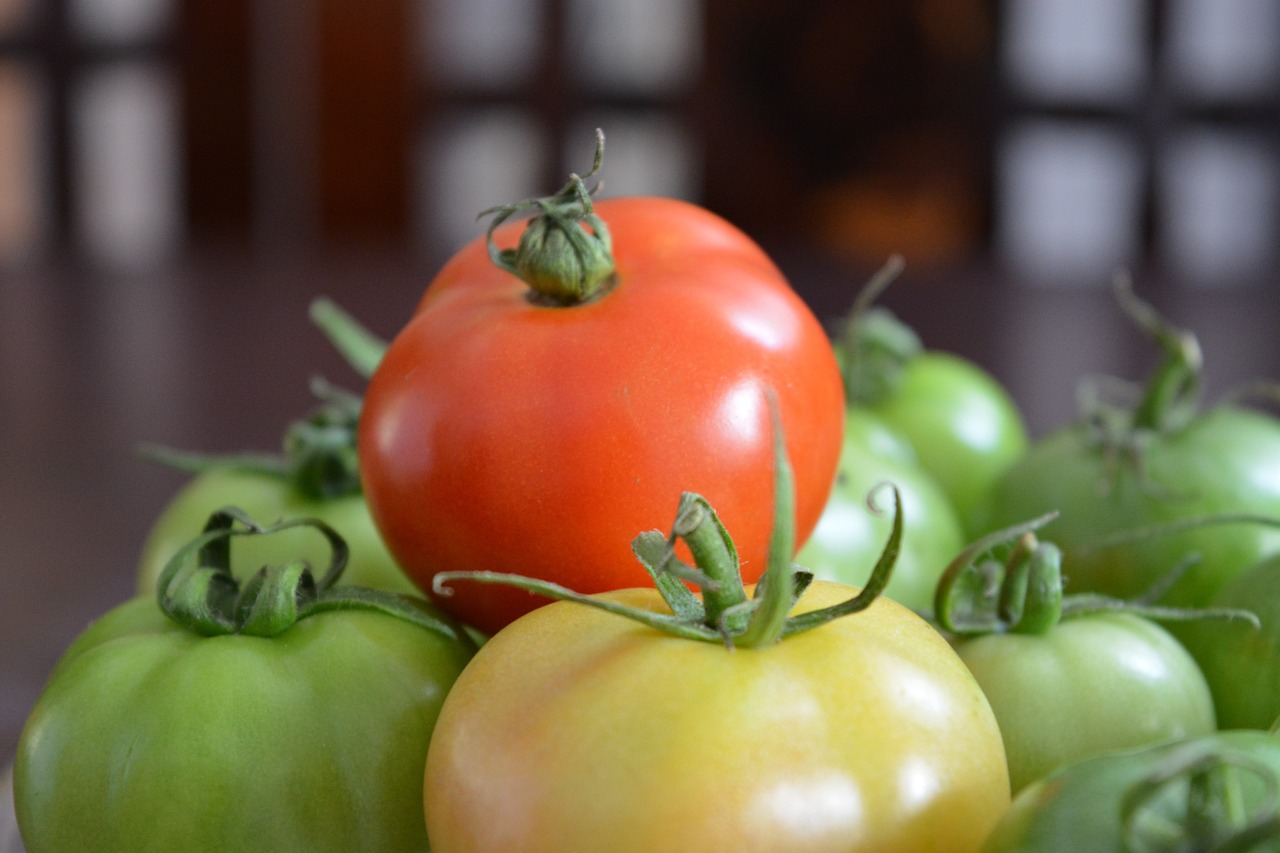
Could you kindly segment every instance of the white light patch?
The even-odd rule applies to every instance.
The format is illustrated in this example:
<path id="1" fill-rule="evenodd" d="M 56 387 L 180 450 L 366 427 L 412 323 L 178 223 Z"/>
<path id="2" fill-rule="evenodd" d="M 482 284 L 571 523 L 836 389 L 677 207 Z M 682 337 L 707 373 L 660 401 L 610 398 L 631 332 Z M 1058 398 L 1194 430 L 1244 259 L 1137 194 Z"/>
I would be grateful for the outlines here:
<path id="1" fill-rule="evenodd" d="M 775 824 L 783 826 L 800 837 L 819 837 L 836 834 L 855 825 L 862 817 L 863 805 L 859 791 L 849 779 L 837 773 L 832 772 L 805 779 L 783 781 L 760 793 L 756 810 L 769 815 Z"/>
<path id="2" fill-rule="evenodd" d="M 911 757 L 901 764 L 897 775 L 897 779 L 902 805 L 908 809 L 923 807 L 936 798 L 940 790 L 939 778 L 933 767 L 925 760 L 919 757 Z"/>

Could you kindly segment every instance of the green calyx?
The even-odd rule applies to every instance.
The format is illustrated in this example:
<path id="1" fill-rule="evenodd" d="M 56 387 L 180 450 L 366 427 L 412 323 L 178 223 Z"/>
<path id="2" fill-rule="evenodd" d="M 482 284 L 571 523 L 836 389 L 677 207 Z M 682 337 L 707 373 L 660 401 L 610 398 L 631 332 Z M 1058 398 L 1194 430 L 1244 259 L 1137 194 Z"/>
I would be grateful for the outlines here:
<path id="1" fill-rule="evenodd" d="M 281 454 L 257 453 L 202 454 L 149 444 L 139 447 L 139 454 L 153 461 L 194 474 L 217 470 L 226 470 L 263 475 L 286 480 L 295 491 L 311 500 L 329 500 L 360 494 L 362 490 L 358 469 L 356 434 L 362 403 L 361 396 L 340 389 L 318 376 L 311 383 L 311 392 L 321 401 L 306 418 L 291 423 L 286 430 Z M 319 298 L 312 302 L 308 312 L 312 320 L 357 373 L 366 378 L 372 376 L 388 345 L 329 299 Z"/>
<path id="2" fill-rule="evenodd" d="M 263 527 L 236 507 L 224 507 L 211 515 L 202 533 L 190 541 L 169 560 L 157 583 L 157 601 L 161 610 L 174 622 L 202 636 L 238 635 L 272 637 L 283 633 L 299 621 L 327 611 L 360 609 L 388 614 L 462 642 L 472 642 L 461 628 L 430 611 L 412 599 L 386 591 L 336 584 L 348 560 L 348 545 L 334 529 L 319 519 L 294 519 Z M 317 580 L 310 565 L 301 559 L 263 568 L 242 583 L 231 574 L 231 539 L 242 536 L 268 535 L 297 526 L 311 526 L 321 533 L 330 544 L 333 556 L 323 575 Z"/>
<path id="3" fill-rule="evenodd" d="M 585 176 L 573 174 L 563 188 L 553 196 L 526 200 L 485 210 L 479 218 L 492 217 L 486 234 L 490 257 L 497 266 L 517 276 L 529 285 L 534 301 L 556 306 L 570 306 L 583 303 L 600 294 L 613 279 L 615 269 L 610 232 L 606 224 L 595 212 L 591 196 L 598 186 L 588 189 L 585 182 L 599 172 L 603 157 L 604 135 L 597 129 L 597 144 L 593 166 Z M 515 249 L 499 249 L 493 240 L 496 229 L 514 214 L 533 213 Z"/>
<path id="4" fill-rule="evenodd" d="M 924 351 L 924 346 L 916 332 L 887 309 L 873 305 L 875 301 L 901 273 L 905 266 L 902 258 L 895 255 L 871 278 L 859 293 L 852 307 L 834 336 L 833 345 L 845 379 L 846 397 L 851 404 L 870 406 L 892 396 L 900 384 L 902 374 L 907 364 Z"/>
<path id="5" fill-rule="evenodd" d="M 1113 291 L 1123 313 L 1160 348 L 1163 358 L 1143 388 L 1136 389 L 1116 380 L 1108 380 L 1106 384 L 1084 383 L 1079 391 L 1082 416 L 1095 441 L 1111 456 L 1125 454 L 1138 457 L 1144 445 L 1151 437 L 1178 431 L 1194 417 L 1198 409 L 1203 367 L 1203 356 L 1198 340 L 1191 331 L 1177 327 L 1134 293 L 1128 274 L 1121 272 L 1113 280 Z"/>
<path id="6" fill-rule="evenodd" d="M 330 500 L 361 493 L 355 438 L 362 399 L 317 378 L 312 381 L 311 390 L 321 402 L 306 418 L 293 422 L 286 430 L 281 454 L 247 452 L 222 454 L 203 454 L 178 450 L 159 445 L 142 445 L 137 452 L 145 458 L 189 473 L 198 474 L 216 470 L 226 470 L 264 475 L 285 480 L 299 493 L 311 499 Z"/>
<path id="7" fill-rule="evenodd" d="M 1136 853 L 1164 853 L 1168 851 L 1218 851 L 1222 853 L 1241 853 L 1272 848 L 1280 838 L 1280 780 L 1268 764 L 1245 751 L 1208 740 L 1191 740 L 1171 752 L 1155 769 L 1126 792 L 1121 803 L 1121 822 L 1126 850 Z M 1247 808 L 1243 791 L 1248 782 L 1260 789 L 1259 795 L 1249 798 L 1253 808 Z"/>
<path id="8" fill-rule="evenodd" d="M 1122 599 L 1089 592 L 1064 596 L 1060 550 L 1054 543 L 1039 541 L 1034 532 L 1055 519 L 1059 513 L 1055 512 L 991 533 L 968 545 L 945 569 L 935 590 L 933 619 L 943 631 L 959 637 L 998 633 L 1046 634 L 1065 618 L 1103 612 L 1124 612 L 1159 621 L 1180 621 L 1204 619 L 1241 619 L 1259 627 L 1258 617 L 1250 611 L 1231 608 L 1182 608 L 1160 605 L 1156 602 L 1199 560 L 1193 555 L 1179 563 L 1148 589 L 1134 598 Z"/>
<path id="9" fill-rule="evenodd" d="M 896 486 L 883 484 L 893 492 L 895 512 L 891 533 L 865 588 L 843 603 L 793 616 L 791 612 L 812 580 L 812 574 L 794 564 L 794 482 L 777 415 L 776 401 L 769 396 L 774 417 L 774 518 L 766 568 L 751 597 L 743 584 L 737 552 L 729 534 L 706 498 L 688 491 L 681 496 L 674 524 L 667 535 L 655 530 L 638 534 L 631 547 L 670 609 L 670 614 L 638 609 L 605 598 L 582 594 L 545 580 L 494 572 L 442 572 L 433 578 L 433 591 L 440 596 L 450 596 L 452 582 L 467 581 L 508 585 L 557 600 L 570 601 L 614 613 L 675 636 L 724 644 L 728 648 L 764 648 L 796 633 L 812 629 L 870 606 L 887 585 L 902 542 L 902 502 Z M 678 540 L 684 542 L 693 558 L 693 566 L 683 562 L 674 551 Z M 701 597 L 690 590 L 690 585 L 701 591 Z"/>

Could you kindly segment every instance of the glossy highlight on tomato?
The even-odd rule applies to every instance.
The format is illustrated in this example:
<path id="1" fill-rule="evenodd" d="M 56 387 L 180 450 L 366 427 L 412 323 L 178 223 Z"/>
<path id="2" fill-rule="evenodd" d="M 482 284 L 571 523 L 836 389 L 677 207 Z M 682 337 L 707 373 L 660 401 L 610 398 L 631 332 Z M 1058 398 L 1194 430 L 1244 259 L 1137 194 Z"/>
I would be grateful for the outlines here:
<path id="1" fill-rule="evenodd" d="M 701 207 L 671 199 L 640 197 L 599 200 L 594 209 L 611 231 L 617 273 L 600 293 L 579 305 L 553 305 L 532 297 L 524 281 L 494 265 L 482 238 L 460 250 L 435 277 L 406 327 L 393 339 L 368 385 L 358 435 L 359 459 L 366 499 L 385 541 L 405 572 L 426 591 L 437 571 L 507 571 L 553 580 L 586 593 L 642 585 L 647 579 L 627 547 L 635 533 L 667 522 L 677 494 L 688 489 L 708 496 L 735 534 L 748 581 L 764 570 L 770 526 L 771 442 L 765 395 L 774 393 L 797 478 L 797 531 L 802 542 L 816 524 L 834 480 L 842 439 L 844 404 L 841 376 L 824 330 L 769 257 L 741 231 Z M 546 600 L 513 590 L 463 588 L 441 606 L 489 634 Z M 515 245 L 520 225 L 502 225 L 494 235 L 497 246 Z"/>

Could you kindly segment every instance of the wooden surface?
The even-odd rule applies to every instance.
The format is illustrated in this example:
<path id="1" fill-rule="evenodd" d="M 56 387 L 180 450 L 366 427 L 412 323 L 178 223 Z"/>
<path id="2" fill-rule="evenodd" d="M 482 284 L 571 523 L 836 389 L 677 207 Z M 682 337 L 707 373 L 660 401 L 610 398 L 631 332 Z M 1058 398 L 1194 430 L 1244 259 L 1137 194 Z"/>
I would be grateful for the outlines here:
<path id="1" fill-rule="evenodd" d="M 134 563 L 148 525 L 185 477 L 131 455 L 144 440 L 199 451 L 275 450 L 285 425 L 311 408 L 307 382 L 316 373 L 355 391 L 361 383 L 307 320 L 307 304 L 319 294 L 334 298 L 380 335 L 392 336 L 407 316 L 429 278 L 431 266 L 393 263 L 381 257 L 307 258 L 264 261 L 206 257 L 135 275 L 106 276 L 53 267 L 0 278 L 0 683 L 0 766 L 12 754 L 23 721 L 60 652 L 91 619 L 133 594 Z M 909 272 L 883 299 L 920 332 L 929 346 L 959 352 L 986 366 L 1012 390 L 1037 435 L 1072 416 L 1074 383 L 1082 374 L 1104 372 L 1140 377 L 1153 360 L 1152 350 L 1125 325 L 1104 286 L 1046 289 L 1018 287 L 981 268 L 929 274 Z M 1274 285 L 1248 290 L 1190 291 L 1140 281 L 1138 286 L 1163 312 L 1198 331 L 1207 354 L 1207 380 L 1211 394 L 1251 377 L 1280 377 L 1280 292 Z M 841 314 L 866 273 L 780 249 L 774 255 L 823 320 Z"/>

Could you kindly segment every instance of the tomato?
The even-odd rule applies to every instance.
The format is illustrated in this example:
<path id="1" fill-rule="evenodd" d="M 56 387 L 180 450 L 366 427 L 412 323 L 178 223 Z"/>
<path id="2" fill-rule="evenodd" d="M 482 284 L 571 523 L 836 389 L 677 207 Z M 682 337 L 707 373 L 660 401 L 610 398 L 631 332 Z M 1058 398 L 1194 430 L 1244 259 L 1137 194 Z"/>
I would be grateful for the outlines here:
<path id="1" fill-rule="evenodd" d="M 1221 589 L 1211 602 L 1212 606 L 1243 609 L 1253 613 L 1261 624 L 1253 625 L 1242 620 L 1225 623 L 1193 623 L 1177 626 L 1176 633 L 1202 669 L 1212 692 L 1220 727 L 1268 729 L 1280 715 L 1280 602 L 1280 557 L 1273 556 L 1236 576 Z"/>
<path id="2" fill-rule="evenodd" d="M 544 211 L 522 234 L 510 223 L 494 228 L 492 253 L 498 257 L 608 234 L 614 272 L 598 278 L 599 291 L 574 301 L 560 291 L 532 293 L 526 280 L 495 264 L 485 239 L 476 239 L 447 262 L 428 287 L 410 321 L 392 341 L 367 387 L 358 436 L 360 470 L 374 521 L 403 570 L 425 591 L 438 571 L 504 570 L 554 580 L 587 593 L 634 586 L 646 579 L 626 546 L 633 534 L 670 515 L 672 497 L 685 488 L 704 493 L 735 532 L 748 575 L 763 571 L 771 524 L 758 499 L 770 485 L 770 444 L 764 391 L 773 388 L 797 469 L 797 513 L 802 540 L 815 525 L 832 486 L 841 446 L 844 403 L 840 375 L 825 331 L 764 252 L 743 233 L 705 209 L 678 200 L 644 197 L 607 199 L 591 205 L 583 190 L 579 217 L 565 225 Z M 439 605 L 488 634 L 543 602 L 520 591 L 467 586 Z M 573 199 L 545 202 L 552 213 L 564 210 Z M 511 268 L 527 266 L 518 255 Z"/>
<path id="3" fill-rule="evenodd" d="M 1226 731 L 1211 735 L 1177 740 L 1138 749 L 1117 751 L 1080 761 L 1021 791 L 982 849 L 982 853 L 1059 853 L 1066 850 L 1095 851 L 1251 851 L 1255 853 L 1280 850 L 1280 743 L 1274 735 L 1257 731 Z"/>
<path id="4" fill-rule="evenodd" d="M 30 853 L 46 851 L 399 851 L 428 849 L 422 814 L 422 768 L 433 725 L 445 694 L 475 649 L 462 630 L 427 607 L 387 592 L 331 586 L 342 557 L 319 583 L 296 561 L 274 566 L 242 585 L 235 582 L 214 537 L 235 529 L 220 522 L 197 540 L 205 566 L 184 574 L 167 571 L 161 596 L 138 597 L 104 614 L 79 637 L 56 666 L 22 731 L 14 769 L 15 808 L 21 832 Z M 326 538 L 335 542 L 333 529 L 318 525 Z"/>
<path id="5" fill-rule="evenodd" d="M 557 602 L 523 617 L 489 640 L 459 679 L 445 703 L 428 756 L 425 805 L 435 853 L 466 851 L 665 850 L 746 851 L 967 851 L 975 848 L 1007 804 L 1008 784 L 998 731 L 980 691 L 943 639 L 920 618 L 888 599 L 867 610 L 763 649 L 735 649 L 673 637 L 573 602 Z M 801 601 L 801 610 L 837 603 L 854 592 L 843 585 L 815 581 Z M 651 590 L 627 590 L 607 596 L 635 607 L 662 609 L 662 600 Z"/>
<path id="6" fill-rule="evenodd" d="M 1062 596 L 1062 552 L 1051 542 L 1040 542 L 1032 531 L 1047 519 L 1037 519 L 976 541 L 948 565 L 938 586 L 935 615 L 990 701 L 1002 733 L 1014 793 L 1061 767 L 1105 751 L 1146 745 L 1177 737 L 1214 732 L 1216 723 L 1209 687 L 1194 660 L 1170 633 L 1147 617 L 1153 610 L 1137 603 L 1092 596 Z M 1007 550 L 1003 565 L 989 556 L 1002 548 Z"/>
<path id="7" fill-rule="evenodd" d="M 306 418 L 288 426 L 280 455 L 238 454 L 207 456 L 151 447 L 147 452 L 158 461 L 192 472 L 193 476 L 160 512 L 143 542 L 137 572 L 137 588 L 140 595 L 153 595 L 164 567 L 214 510 L 233 504 L 255 519 L 318 518 L 341 531 L 350 555 L 342 582 L 412 594 L 418 591 L 399 568 L 383 543 L 362 495 L 356 466 L 355 429 L 359 408 L 359 399 L 322 385 L 317 388 L 324 401 Z M 272 565 L 294 558 L 305 558 L 320 567 L 328 557 L 328 544 L 317 530 L 301 525 L 267 537 L 249 537 L 237 547 L 232 573 L 244 579 L 264 565 Z M 338 312 L 337 306 L 326 306 L 323 311 Z"/>
<path id="8" fill-rule="evenodd" d="M 931 606 L 934 589 L 945 566 L 966 545 L 959 518 L 935 479 L 920 467 L 912 447 L 878 418 L 863 409 L 851 408 L 846 413 L 845 442 L 833 491 L 815 530 L 795 559 L 818 578 L 858 585 L 864 582 L 890 529 L 891 519 L 868 506 L 868 496 L 880 482 L 892 482 L 900 491 L 906 520 L 901 549 L 885 595 L 919 612 Z"/>
<path id="9" fill-rule="evenodd" d="M 1280 531 L 1272 526 L 1246 523 L 1197 527 L 1174 533 L 1133 535 L 1228 513 L 1280 516 L 1280 420 L 1259 411 L 1223 403 L 1202 410 L 1197 406 L 1201 356 L 1193 335 L 1142 313 L 1166 353 L 1165 359 L 1136 400 L 1109 401 L 1086 395 L 1091 404 L 1080 419 L 1039 440 L 994 486 L 982 511 L 982 528 L 995 529 L 1052 509 L 1062 513 L 1044 533 L 1064 549 L 1069 587 L 1128 598 L 1145 590 L 1189 555 L 1199 555 L 1200 563 L 1180 579 L 1165 598 L 1169 604 L 1203 607 L 1232 576 L 1280 549 Z"/>
<path id="10" fill-rule="evenodd" d="M 163 509 L 145 538 L 139 561 L 137 587 L 140 595 L 153 595 L 164 566 L 212 510 L 228 505 L 238 505 L 254 518 L 275 519 L 306 517 L 320 518 L 338 530 L 348 542 L 351 555 L 348 567 L 342 577 L 343 583 L 409 593 L 419 592 L 393 560 L 374 524 L 363 496 L 358 493 L 326 497 L 311 496 L 298 489 L 287 478 L 266 472 L 227 470 L 210 470 L 193 477 Z M 245 578 L 264 565 L 276 564 L 293 557 L 306 558 L 316 565 L 323 565 L 327 547 L 324 538 L 311 528 L 291 528 L 271 537 L 253 537 L 242 543 L 235 553 L 234 575 Z"/>
<path id="11" fill-rule="evenodd" d="M 1030 442 L 1024 417 L 1008 392 L 993 376 L 977 364 L 957 354 L 926 348 L 913 330 L 885 308 L 869 304 L 901 272 L 901 259 L 895 258 L 864 288 L 835 342 L 842 363 L 850 406 L 866 408 L 908 439 L 916 451 L 920 465 L 935 477 L 964 525 L 995 479 L 1025 452 Z"/>
<path id="12" fill-rule="evenodd" d="M 461 577 L 520 586 L 564 599 L 518 618 L 482 647 L 446 699 L 428 753 L 423 804 L 435 853 L 470 851 L 662 850 L 755 851 L 973 851 L 1008 804 L 1008 777 L 999 732 L 984 695 L 941 635 L 915 613 L 879 595 L 888 581 L 902 536 L 902 500 L 895 491 L 894 524 L 865 590 L 812 579 L 792 562 L 794 479 L 775 429 L 774 519 L 767 567 L 756 589 L 744 586 L 733 540 L 704 496 L 684 492 L 669 536 L 652 530 L 635 537 L 632 548 L 658 587 L 584 596 L 543 581 L 490 573 L 437 575 L 436 584 Z M 677 538 L 690 548 L 692 567 L 674 557 Z M 699 599 L 681 581 L 692 581 L 705 592 Z"/>

